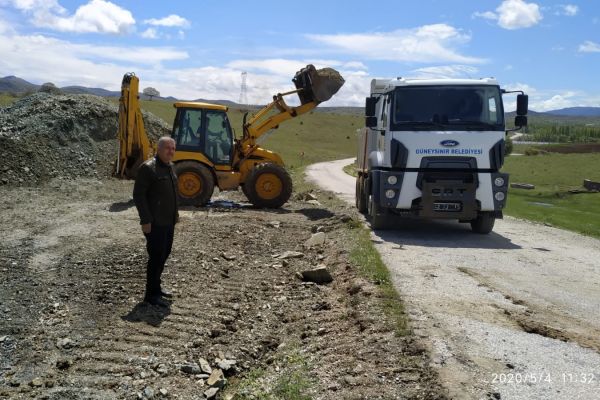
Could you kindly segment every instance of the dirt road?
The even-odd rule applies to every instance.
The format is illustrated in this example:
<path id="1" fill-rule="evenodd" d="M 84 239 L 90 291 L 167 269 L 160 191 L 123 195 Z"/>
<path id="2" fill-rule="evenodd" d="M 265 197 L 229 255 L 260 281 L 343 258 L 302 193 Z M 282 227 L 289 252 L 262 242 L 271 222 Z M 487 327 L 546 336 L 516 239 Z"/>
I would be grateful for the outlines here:
<path id="1" fill-rule="evenodd" d="M 506 218 L 498 222 L 491 235 L 477 235 L 470 232 L 470 227 L 453 222 L 423 221 L 404 219 L 394 219 L 395 230 L 374 232 L 373 241 L 393 275 L 397 287 L 406 303 L 412 318 L 413 328 L 430 347 L 432 363 L 439 372 L 443 383 L 455 398 L 528 399 L 600 399 L 600 260 L 600 241 L 570 232 L 512 218 Z M 323 187 L 336 192 L 344 199 L 354 203 L 354 179 L 342 172 L 342 167 L 351 163 L 353 159 L 309 166 L 307 177 Z"/>

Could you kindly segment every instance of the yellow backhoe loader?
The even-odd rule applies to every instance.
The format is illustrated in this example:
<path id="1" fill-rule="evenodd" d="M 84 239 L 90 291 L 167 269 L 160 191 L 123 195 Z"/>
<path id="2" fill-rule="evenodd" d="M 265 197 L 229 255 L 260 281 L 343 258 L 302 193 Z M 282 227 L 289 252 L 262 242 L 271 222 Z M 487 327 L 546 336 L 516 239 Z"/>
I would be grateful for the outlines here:
<path id="1" fill-rule="evenodd" d="M 177 109 L 171 137 L 176 141 L 175 170 L 178 177 L 179 204 L 201 206 L 208 203 L 216 185 L 221 191 L 236 190 L 240 186 L 250 202 L 257 207 L 280 208 L 289 198 L 292 191 L 292 183 L 280 155 L 258 146 L 258 139 L 287 120 L 309 112 L 322 102 L 329 100 L 344 84 L 344 80 L 338 72 L 330 68 L 317 70 L 312 64 L 298 71 L 292 81 L 297 89 L 275 95 L 272 102 L 258 111 L 247 121 L 244 115 L 243 134 L 239 139 L 234 137 L 227 115 L 228 107 L 220 105 L 196 102 L 176 102 L 173 106 Z M 154 144 L 150 142 L 146 133 L 139 104 L 139 79 L 131 72 L 124 76 L 122 83 L 119 113 L 119 152 L 114 175 L 121 178 L 134 178 L 138 167 L 146 160 L 155 154 Z M 289 107 L 283 97 L 297 93 L 300 100 L 300 106 Z"/>

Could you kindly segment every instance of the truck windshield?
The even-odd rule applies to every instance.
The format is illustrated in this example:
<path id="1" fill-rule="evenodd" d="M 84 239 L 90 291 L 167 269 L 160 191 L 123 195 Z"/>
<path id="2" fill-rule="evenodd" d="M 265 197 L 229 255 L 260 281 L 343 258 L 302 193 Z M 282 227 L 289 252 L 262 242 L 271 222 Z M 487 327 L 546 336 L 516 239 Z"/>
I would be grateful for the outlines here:
<path id="1" fill-rule="evenodd" d="M 397 87 L 393 96 L 391 126 L 392 130 L 461 130 L 484 131 L 504 131 L 504 115 L 499 86 L 476 86 L 472 85 L 456 86 L 439 85 L 441 86 L 423 86 Z"/>

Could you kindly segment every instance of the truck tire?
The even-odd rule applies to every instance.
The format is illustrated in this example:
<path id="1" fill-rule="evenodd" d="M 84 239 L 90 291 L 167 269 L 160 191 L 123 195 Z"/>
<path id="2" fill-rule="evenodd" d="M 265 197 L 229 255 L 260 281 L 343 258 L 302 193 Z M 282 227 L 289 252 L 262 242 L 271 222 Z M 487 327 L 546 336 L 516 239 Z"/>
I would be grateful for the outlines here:
<path id="1" fill-rule="evenodd" d="M 209 202 L 214 190 L 215 182 L 213 175 L 207 166 L 198 162 L 192 161 L 183 161 L 175 165 L 175 171 L 178 178 L 178 199 L 180 205 L 204 206 Z"/>
<path id="2" fill-rule="evenodd" d="M 367 203 L 365 194 L 364 189 L 365 189 L 364 180 L 363 176 L 359 176 L 356 180 L 356 190 L 355 194 L 356 202 L 356 206 L 359 212 L 363 214 L 367 212 Z"/>
<path id="3" fill-rule="evenodd" d="M 493 229 L 495 222 L 495 217 L 493 213 L 488 212 L 484 212 L 479 214 L 477 218 L 472 220 L 470 222 L 473 233 L 484 234 L 489 234 Z"/>
<path id="4" fill-rule="evenodd" d="M 290 176 L 284 168 L 278 165 L 270 163 L 266 163 L 256 165 L 249 174 L 244 185 L 244 191 L 248 199 L 255 207 L 264 208 L 278 208 L 287 202 L 291 195 L 292 191 L 292 182 Z"/>
<path id="5" fill-rule="evenodd" d="M 372 229 L 377 230 L 385 228 L 386 216 L 382 209 L 372 200 L 372 196 L 370 196 L 369 203 L 368 213 L 370 220 L 370 224 Z"/>

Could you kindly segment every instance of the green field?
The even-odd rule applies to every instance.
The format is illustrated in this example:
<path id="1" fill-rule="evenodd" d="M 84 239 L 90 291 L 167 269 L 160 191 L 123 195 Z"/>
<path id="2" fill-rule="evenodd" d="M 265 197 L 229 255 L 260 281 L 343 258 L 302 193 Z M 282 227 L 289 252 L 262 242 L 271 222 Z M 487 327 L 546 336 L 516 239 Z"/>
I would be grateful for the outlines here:
<path id="1" fill-rule="evenodd" d="M 557 154 L 551 153 L 534 156 L 514 156 L 508 157 L 503 171 L 511 174 L 510 182 L 529 183 L 536 185 L 535 190 L 510 189 L 506 214 L 541 222 L 564 228 L 600 238 L 600 193 L 593 193 L 571 194 L 568 190 L 581 188 L 584 178 L 600 182 L 600 153 L 578 154 Z"/>

